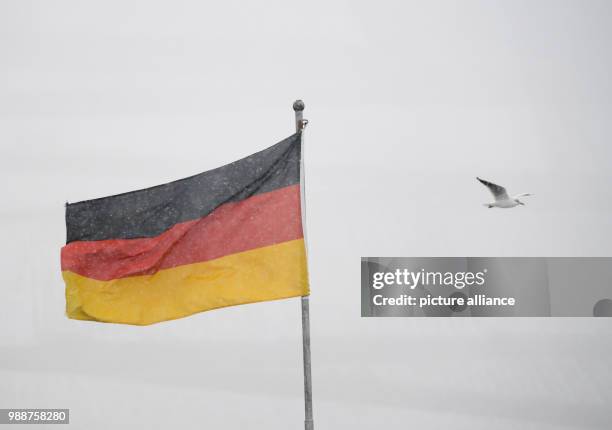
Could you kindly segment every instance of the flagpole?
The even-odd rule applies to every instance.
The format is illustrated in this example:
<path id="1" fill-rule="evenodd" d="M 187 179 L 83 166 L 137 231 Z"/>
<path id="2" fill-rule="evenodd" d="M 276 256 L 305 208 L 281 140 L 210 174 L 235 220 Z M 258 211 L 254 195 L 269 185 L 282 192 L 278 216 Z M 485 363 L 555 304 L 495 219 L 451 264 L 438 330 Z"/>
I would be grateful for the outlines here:
<path id="1" fill-rule="evenodd" d="M 301 296 L 302 327 L 303 355 L 304 379 L 305 420 L 304 422 L 305 430 L 314 430 L 312 399 L 311 359 L 310 340 L 309 296 Z M 305 224 L 304 172 L 303 158 L 304 150 L 303 130 L 306 122 L 303 118 L 304 103 L 300 100 L 296 100 L 293 104 L 295 115 L 296 132 L 302 132 L 301 141 L 301 158 L 300 173 L 302 223 L 304 231 L 304 236 L 306 236 L 305 228 Z"/>

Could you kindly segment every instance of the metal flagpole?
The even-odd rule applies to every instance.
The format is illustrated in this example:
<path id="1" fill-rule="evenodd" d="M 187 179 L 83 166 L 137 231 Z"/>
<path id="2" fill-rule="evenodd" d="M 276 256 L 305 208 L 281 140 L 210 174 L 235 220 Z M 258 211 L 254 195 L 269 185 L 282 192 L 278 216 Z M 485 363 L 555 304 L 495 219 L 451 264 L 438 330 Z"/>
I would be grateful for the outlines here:
<path id="1" fill-rule="evenodd" d="M 311 363 L 310 336 L 309 303 L 309 296 L 301 296 L 302 325 L 303 355 L 304 379 L 305 420 L 305 430 L 314 430 L 314 425 L 313 419 L 312 396 Z M 300 100 L 296 100 L 293 104 L 295 114 L 296 132 L 302 132 L 300 137 L 301 141 L 301 163 L 300 167 L 301 201 L 301 208 L 302 224 L 304 231 L 304 238 L 306 242 L 306 236 L 304 182 L 304 166 L 303 162 L 304 148 L 303 130 L 307 122 L 303 118 L 304 103 Z"/>

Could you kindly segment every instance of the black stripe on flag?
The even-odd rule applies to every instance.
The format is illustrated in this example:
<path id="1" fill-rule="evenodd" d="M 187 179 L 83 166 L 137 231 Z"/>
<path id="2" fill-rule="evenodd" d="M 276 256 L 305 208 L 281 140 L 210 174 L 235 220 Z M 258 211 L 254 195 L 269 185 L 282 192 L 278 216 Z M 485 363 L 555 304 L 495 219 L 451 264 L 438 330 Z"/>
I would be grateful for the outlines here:
<path id="1" fill-rule="evenodd" d="M 175 224 L 203 217 L 224 203 L 240 201 L 253 195 L 271 191 L 300 182 L 300 134 L 295 134 L 273 146 L 230 164 L 187 178 L 154 187 L 108 197 L 68 204 L 66 208 L 67 242 L 115 239 L 126 239 L 157 236 Z"/>

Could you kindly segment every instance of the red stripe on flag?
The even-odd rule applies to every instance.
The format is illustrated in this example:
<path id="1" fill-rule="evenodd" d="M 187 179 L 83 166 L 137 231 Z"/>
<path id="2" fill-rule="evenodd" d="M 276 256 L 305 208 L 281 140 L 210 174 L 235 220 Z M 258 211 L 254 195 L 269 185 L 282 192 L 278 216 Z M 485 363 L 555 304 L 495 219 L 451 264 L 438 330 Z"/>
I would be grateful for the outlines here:
<path id="1" fill-rule="evenodd" d="M 87 277 L 100 280 L 108 280 L 138 275 L 152 274 L 160 270 L 219 258 L 227 255 L 297 239 L 303 237 L 300 209 L 299 185 L 293 185 L 273 191 L 256 195 L 241 201 L 221 205 L 206 217 L 177 224 L 158 236 L 150 238 L 126 239 L 118 239 L 72 242 L 62 248 L 61 257 L 62 270 L 68 270 Z"/>

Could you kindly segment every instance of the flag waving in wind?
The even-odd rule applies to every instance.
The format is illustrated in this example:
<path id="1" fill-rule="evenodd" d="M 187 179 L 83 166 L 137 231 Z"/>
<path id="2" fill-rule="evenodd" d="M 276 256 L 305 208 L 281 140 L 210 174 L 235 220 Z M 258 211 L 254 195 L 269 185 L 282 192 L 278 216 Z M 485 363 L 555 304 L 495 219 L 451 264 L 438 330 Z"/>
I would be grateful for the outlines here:
<path id="1" fill-rule="evenodd" d="M 234 305 L 308 295 L 309 291 L 301 213 L 300 165 L 301 161 L 301 133 L 297 133 L 272 147 L 222 167 L 163 185 L 103 198 L 66 205 L 67 244 L 61 250 L 61 267 L 66 286 L 66 311 L 69 318 L 107 322 L 143 325 L 179 318 L 207 310 Z"/>

